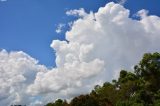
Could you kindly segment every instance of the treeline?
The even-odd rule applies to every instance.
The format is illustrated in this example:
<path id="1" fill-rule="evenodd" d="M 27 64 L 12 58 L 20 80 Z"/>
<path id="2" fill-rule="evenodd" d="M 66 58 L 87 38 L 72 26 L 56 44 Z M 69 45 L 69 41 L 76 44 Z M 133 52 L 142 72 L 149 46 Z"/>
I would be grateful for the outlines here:
<path id="1" fill-rule="evenodd" d="M 102 86 L 96 85 L 94 89 L 90 93 L 85 95 L 81 95 L 72 99 L 70 103 L 66 103 L 68 101 L 59 99 L 52 103 L 49 103 L 45 106 L 160 106 L 160 53 L 155 52 L 157 53 L 150 54 L 152 53 L 146 53 L 141 60 L 138 65 L 135 65 L 133 73 L 125 70 L 121 70 L 118 80 L 114 80 L 111 82 L 105 82 Z"/>

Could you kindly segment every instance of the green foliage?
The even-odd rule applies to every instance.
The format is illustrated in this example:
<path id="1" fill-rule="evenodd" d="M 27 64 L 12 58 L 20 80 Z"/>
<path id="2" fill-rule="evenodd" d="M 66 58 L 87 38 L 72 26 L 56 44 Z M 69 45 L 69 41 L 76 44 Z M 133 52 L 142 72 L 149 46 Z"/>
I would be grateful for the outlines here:
<path id="1" fill-rule="evenodd" d="M 89 95 L 81 95 L 77 97 L 76 97 L 73 99 L 72 100 L 70 104 L 72 106 L 98 106 L 98 104 L 95 98 Z"/>
<path id="2" fill-rule="evenodd" d="M 160 77 L 160 54 L 156 52 L 157 53 L 150 54 L 152 53 L 148 53 L 144 54 L 143 58 L 138 65 L 135 66 L 135 71 L 136 75 L 145 80 L 145 89 L 155 92 L 160 89 L 160 83 L 159 85 Z"/>
<path id="3" fill-rule="evenodd" d="M 135 65 L 134 69 L 134 73 L 126 71 L 127 70 L 121 70 L 118 80 L 112 80 L 112 83 L 108 82 L 104 82 L 103 86 L 97 85 L 95 86 L 94 90 L 92 90 L 90 94 L 85 95 L 81 95 L 77 97 L 73 98 L 69 104 L 67 102 L 60 99 L 57 100 L 53 103 L 49 103 L 45 106 L 160 106 L 160 83 L 159 85 L 160 79 L 160 53 L 155 52 L 157 53 L 150 54 L 152 53 L 146 53 L 141 60 L 138 65 Z"/>
<path id="4" fill-rule="evenodd" d="M 57 100 L 53 103 L 49 103 L 45 106 L 69 106 L 69 104 L 65 101 L 67 100 L 62 101 L 64 100 L 59 99 Z"/>

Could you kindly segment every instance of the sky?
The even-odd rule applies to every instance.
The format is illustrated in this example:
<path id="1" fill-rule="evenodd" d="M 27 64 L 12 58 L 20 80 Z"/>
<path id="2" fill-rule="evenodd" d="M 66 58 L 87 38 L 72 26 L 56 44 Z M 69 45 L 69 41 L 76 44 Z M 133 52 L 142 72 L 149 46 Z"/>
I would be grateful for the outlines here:
<path id="1" fill-rule="evenodd" d="M 54 52 L 49 46 L 53 39 L 65 39 L 64 34 L 67 29 L 68 28 L 63 28 L 64 30 L 59 34 L 56 33 L 56 29 L 60 23 L 62 24 L 66 24 L 76 18 L 71 17 L 69 17 L 65 14 L 66 10 L 83 8 L 87 11 L 97 11 L 99 7 L 103 6 L 108 2 L 113 1 L 111 0 L 93 0 L 86 0 L 72 0 L 68 1 L 64 0 L 9 0 L 5 1 L 1 0 L 0 5 L 0 47 L 1 49 L 5 49 L 8 51 L 23 51 L 35 58 L 42 64 L 47 65 L 45 66 L 51 67 L 55 66 L 54 58 L 55 58 Z M 154 3 L 150 0 L 141 0 L 139 1 L 129 0 L 124 3 L 124 7 L 125 7 L 131 11 L 131 16 L 137 12 L 138 10 L 143 9 L 149 10 L 149 14 L 155 14 L 159 16 L 160 14 L 160 10 L 159 6 L 160 2 L 159 0 L 154 0 Z M 119 2 L 115 0 L 114 0 L 114 2 Z"/>
<path id="2" fill-rule="evenodd" d="M 133 66 L 138 63 L 143 54 L 147 52 L 160 52 L 160 34 L 160 7 L 159 9 L 160 1 L 158 0 L 135 0 L 75 0 L 28 0 L 0 0 L 0 65 L 0 106 L 8 106 L 12 104 L 26 104 L 30 106 L 41 106 L 48 102 L 55 100 L 58 98 L 69 99 L 80 94 L 87 93 L 97 84 L 101 84 L 106 81 L 110 81 L 114 78 L 117 78 L 120 70 L 125 69 L 132 71 Z"/>
<path id="3" fill-rule="evenodd" d="M 0 14 L 1 12 L 0 18 L 0 48 L 5 49 L 9 51 L 17 51 L 21 50 L 29 54 L 40 61 L 41 64 L 44 64 L 48 66 L 55 66 L 54 59 L 54 53 L 52 49 L 49 46 L 53 39 L 64 39 L 64 31 L 63 34 L 57 34 L 55 31 L 56 27 L 61 23 L 66 24 L 71 20 L 74 18 L 68 17 L 64 14 L 67 10 L 72 9 L 86 7 L 86 9 L 91 10 L 97 10 L 98 7 L 105 4 L 106 2 L 107 1 L 102 1 L 96 0 L 97 3 L 92 2 L 92 0 L 83 1 L 81 0 L 77 1 L 73 0 L 68 1 L 64 0 L 8 0 L 6 1 L 0 2 Z"/>

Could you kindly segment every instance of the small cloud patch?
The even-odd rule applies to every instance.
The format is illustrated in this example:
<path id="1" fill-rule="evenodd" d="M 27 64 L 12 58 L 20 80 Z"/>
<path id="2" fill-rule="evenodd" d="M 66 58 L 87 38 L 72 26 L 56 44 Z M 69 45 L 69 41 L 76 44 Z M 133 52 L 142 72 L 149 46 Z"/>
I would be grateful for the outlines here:
<path id="1" fill-rule="evenodd" d="M 65 24 L 62 23 L 58 24 L 58 25 L 55 31 L 55 32 L 59 34 L 60 33 L 62 32 L 64 27 L 65 27 Z"/>

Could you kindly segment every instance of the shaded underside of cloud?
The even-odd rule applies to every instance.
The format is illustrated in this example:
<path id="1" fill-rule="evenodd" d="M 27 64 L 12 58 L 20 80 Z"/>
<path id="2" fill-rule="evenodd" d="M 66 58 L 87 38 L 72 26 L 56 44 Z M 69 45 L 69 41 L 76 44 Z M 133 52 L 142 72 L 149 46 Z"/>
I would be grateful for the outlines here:
<path id="1" fill-rule="evenodd" d="M 66 32 L 65 36 L 67 41 L 53 40 L 51 46 L 56 52 L 56 67 L 52 69 L 49 69 L 45 66 L 38 64 L 38 61 L 23 52 L 8 52 L 3 49 L 0 53 L 0 96 L 0 104 L 7 106 L 13 104 L 24 104 L 31 105 L 35 106 L 35 104 L 40 105 L 47 102 L 55 100 L 57 98 L 70 98 L 74 96 L 78 95 L 82 93 L 87 93 L 95 84 L 99 84 L 103 82 L 113 80 L 111 79 L 116 78 L 121 68 L 122 69 L 129 69 L 138 62 L 143 54 L 147 52 L 153 52 L 160 51 L 160 34 L 160 17 L 152 15 L 148 16 L 146 10 L 142 10 L 138 12 L 137 16 L 142 18 L 139 20 L 135 20 L 129 17 L 130 12 L 121 5 L 110 2 L 104 7 L 100 7 L 98 11 L 94 13 L 92 12 L 86 13 L 84 9 L 76 10 L 71 10 L 67 12 L 67 15 L 75 15 L 80 17 L 73 22 L 70 30 Z M 41 97 L 41 100 L 38 98 Z"/>

